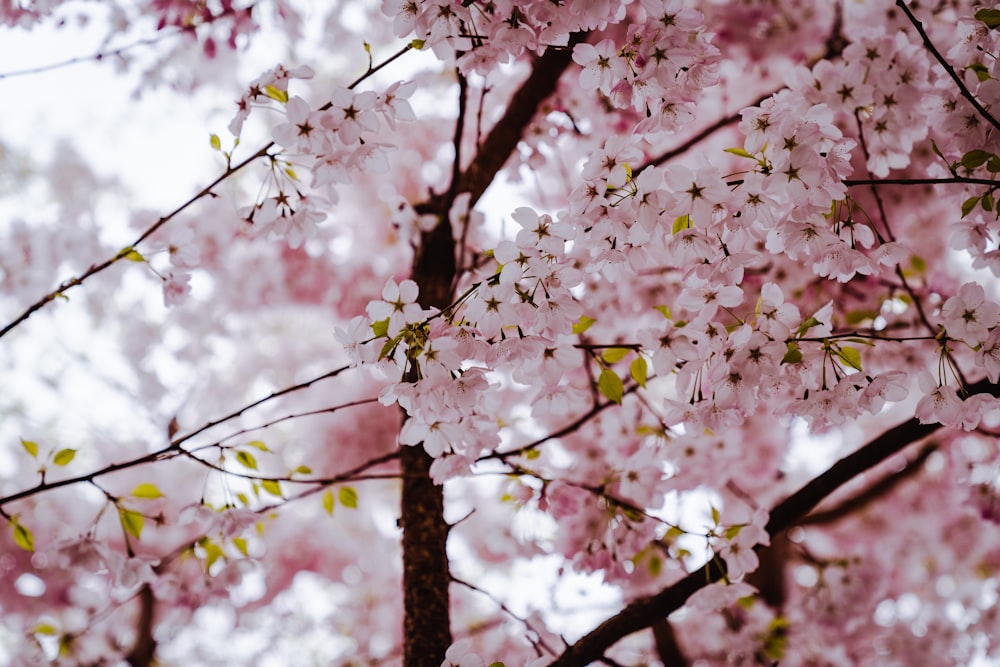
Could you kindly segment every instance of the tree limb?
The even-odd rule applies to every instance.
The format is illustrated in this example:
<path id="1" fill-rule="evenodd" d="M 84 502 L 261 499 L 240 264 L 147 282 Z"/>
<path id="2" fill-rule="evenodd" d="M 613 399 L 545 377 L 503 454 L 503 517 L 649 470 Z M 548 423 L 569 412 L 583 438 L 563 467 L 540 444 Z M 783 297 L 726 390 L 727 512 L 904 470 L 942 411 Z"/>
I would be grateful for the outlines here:
<path id="1" fill-rule="evenodd" d="M 823 500 L 845 483 L 905 448 L 939 430 L 942 424 L 922 424 L 914 417 L 883 433 L 851 454 L 842 459 L 773 508 L 766 529 L 772 538 L 801 520 Z M 627 635 L 646 628 L 680 608 L 692 594 L 723 577 L 725 573 L 720 567 L 706 567 L 692 573 L 653 596 L 637 599 L 568 648 L 550 667 L 584 667 L 601 656 L 605 650 Z M 1000 397 L 1000 386 L 984 379 L 967 387 L 969 394 L 987 393 Z M 708 564 L 723 562 L 714 553 Z"/>

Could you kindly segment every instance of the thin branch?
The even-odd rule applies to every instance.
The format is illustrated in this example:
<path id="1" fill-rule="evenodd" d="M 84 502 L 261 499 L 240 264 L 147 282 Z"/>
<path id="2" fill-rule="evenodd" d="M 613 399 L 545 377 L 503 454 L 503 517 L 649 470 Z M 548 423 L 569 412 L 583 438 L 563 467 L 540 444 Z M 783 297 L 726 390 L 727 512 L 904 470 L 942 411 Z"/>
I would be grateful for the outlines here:
<path id="1" fill-rule="evenodd" d="M 914 15 L 903 0 L 896 0 L 896 5 L 901 9 L 920 35 L 925 47 L 933 56 L 957 86 L 961 94 L 985 120 L 998 130 L 1000 130 L 1000 122 L 989 113 L 979 102 L 932 42 L 924 29 L 922 24 Z"/>
<path id="2" fill-rule="evenodd" d="M 276 145 L 271 141 L 244 160 L 236 165 L 228 165 L 225 171 L 209 184 L 173 211 L 159 219 L 142 233 L 134 242 L 112 257 L 98 264 L 93 265 L 80 275 L 63 281 L 56 289 L 41 298 L 31 305 L 20 315 L 0 330 L 0 338 L 51 302 L 60 297 L 65 297 L 65 292 L 82 284 L 92 276 L 103 271 L 118 262 L 127 258 L 132 250 L 169 221 L 206 196 L 213 195 L 213 189 L 252 162 L 269 155 L 269 150 Z M 366 71 L 347 87 L 352 90 L 362 82 L 413 48 L 408 44 L 382 62 L 375 66 L 370 65 Z M 329 109 L 333 104 L 329 102 L 320 109 Z"/>
<path id="3" fill-rule="evenodd" d="M 67 291 L 82 284 L 92 276 L 103 271 L 119 261 L 126 259 L 130 251 L 169 221 L 201 199 L 212 194 L 215 187 L 252 162 L 267 155 L 269 150 L 275 144 L 271 142 L 235 166 L 229 166 L 222 174 L 176 209 L 158 220 L 148 228 L 131 244 L 115 255 L 98 264 L 93 265 L 80 275 L 63 281 L 56 289 L 42 297 L 30 306 L 20 315 L 0 330 L 1 338 L 36 312 L 57 298 L 64 297 Z"/>
<path id="4" fill-rule="evenodd" d="M 691 137 L 681 144 L 663 153 L 647 162 L 634 171 L 636 176 L 648 167 L 658 166 L 684 153 L 719 130 L 742 119 L 739 111 L 720 118 Z M 773 92 L 762 96 L 748 106 L 759 106 L 774 94 Z"/>
<path id="5" fill-rule="evenodd" d="M 499 607 L 503 612 L 523 625 L 529 632 L 533 633 L 537 636 L 537 640 L 528 639 L 535 647 L 540 656 L 543 651 L 553 656 L 558 655 L 557 651 L 547 644 L 542 637 L 542 633 L 533 627 L 528 619 L 520 616 L 512 611 L 506 604 L 506 603 L 487 591 L 473 584 L 460 579 L 451 573 L 451 581 L 465 587 L 486 597 Z"/>
<path id="6" fill-rule="evenodd" d="M 477 462 L 493 459 L 498 459 L 507 463 L 506 458 L 524 454 L 538 447 L 548 441 L 574 432 L 587 422 L 602 411 L 617 404 L 608 400 L 607 402 L 595 404 L 592 408 L 572 422 L 564 427 L 523 446 L 502 452 L 496 451 L 478 458 Z M 632 385 L 624 389 L 625 396 L 638 390 L 638 385 Z"/>
<path id="7" fill-rule="evenodd" d="M 271 393 L 264 397 L 245 405 L 223 417 L 208 422 L 194 430 L 171 441 L 171 448 L 179 448 L 181 444 L 206 431 L 218 425 L 236 418 L 250 410 L 274 399 L 307 388 L 320 381 L 335 377 L 351 368 L 351 366 L 344 366 L 305 381 Z"/>
<path id="8" fill-rule="evenodd" d="M 308 387 L 321 380 L 336 376 L 351 367 L 346 366 L 272 393 L 265 397 L 244 406 L 224 417 L 209 422 L 195 430 L 173 440 L 165 447 L 150 453 L 128 461 L 108 465 L 100 469 L 89 473 L 52 482 L 43 482 L 31 488 L 0 498 L 0 508 L 7 504 L 44 492 L 80 483 L 93 483 L 95 479 L 119 471 L 158 461 L 167 460 L 189 454 L 180 445 L 208 429 L 239 416 L 251 409 L 276 398 Z"/>
<path id="9" fill-rule="evenodd" d="M 22 76 L 38 74 L 74 65 L 92 61 L 99 62 L 109 57 L 120 56 L 126 52 L 141 46 L 149 46 L 179 35 L 185 32 L 178 28 L 171 32 L 165 32 L 152 37 L 136 41 L 124 46 L 98 52 L 90 55 L 73 57 L 62 61 L 24 69 L 0 73 L 0 80 Z"/>

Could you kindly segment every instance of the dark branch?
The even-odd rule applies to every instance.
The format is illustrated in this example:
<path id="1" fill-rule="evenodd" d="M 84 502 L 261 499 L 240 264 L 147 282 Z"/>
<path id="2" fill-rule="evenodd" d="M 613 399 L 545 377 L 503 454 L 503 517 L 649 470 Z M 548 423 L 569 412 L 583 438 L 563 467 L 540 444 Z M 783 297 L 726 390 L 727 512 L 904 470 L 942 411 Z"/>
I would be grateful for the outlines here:
<path id="1" fill-rule="evenodd" d="M 842 485 L 915 442 L 919 441 L 940 429 L 941 424 L 921 424 L 915 417 L 885 432 L 838 462 L 773 508 L 767 526 L 768 533 L 773 538 L 799 521 Z M 550 667 L 583 667 L 602 656 L 605 650 L 629 634 L 649 627 L 659 619 L 665 618 L 681 607 L 692 594 L 723 577 L 722 561 L 714 554 L 705 568 L 692 572 L 678 582 L 655 595 L 638 599 L 604 622 L 565 651 Z M 970 394 L 983 393 L 1000 396 L 1000 385 L 982 380 L 966 388 Z"/>
<path id="2" fill-rule="evenodd" d="M 1000 122 L 989 113 L 979 102 L 967 87 L 951 66 L 935 46 L 925 31 L 922 24 L 912 13 L 903 0 L 897 0 L 896 4 L 905 14 L 908 19 L 918 32 L 926 48 L 943 68 L 956 85 L 962 95 L 974 108 L 981 116 L 995 128 L 1000 130 Z"/>

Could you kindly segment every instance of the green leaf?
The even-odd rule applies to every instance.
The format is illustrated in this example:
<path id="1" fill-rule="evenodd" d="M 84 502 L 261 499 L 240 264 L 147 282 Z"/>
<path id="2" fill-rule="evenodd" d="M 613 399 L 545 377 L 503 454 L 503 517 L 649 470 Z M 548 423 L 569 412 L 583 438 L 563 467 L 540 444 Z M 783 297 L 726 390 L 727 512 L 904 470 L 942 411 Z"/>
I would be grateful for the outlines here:
<path id="1" fill-rule="evenodd" d="M 322 504 L 325 511 L 332 517 L 334 511 L 335 501 L 333 494 L 331 490 L 327 489 L 324 493 L 322 497 Z"/>
<path id="2" fill-rule="evenodd" d="M 253 470 L 257 470 L 257 463 L 253 455 L 243 450 L 238 450 L 236 456 L 237 461 L 247 468 Z"/>
<path id="3" fill-rule="evenodd" d="M 975 74 L 978 80 L 981 82 L 988 80 L 992 78 L 987 67 L 981 63 L 973 63 L 967 67 L 968 70 L 972 70 Z"/>
<path id="4" fill-rule="evenodd" d="M 980 196 L 976 196 L 968 199 L 963 202 L 961 210 L 962 212 L 962 217 L 967 216 L 971 211 L 975 209 L 980 200 Z"/>
<path id="5" fill-rule="evenodd" d="M 249 505 L 249 499 L 245 493 L 240 492 L 236 494 L 236 498 L 240 501 L 241 505 L 245 507 Z"/>
<path id="6" fill-rule="evenodd" d="M 993 29 L 1000 27 L 1000 10 L 996 9 L 981 9 L 975 13 L 974 18 L 979 21 L 985 24 L 988 28 Z"/>
<path id="7" fill-rule="evenodd" d="M 642 356 L 638 356 L 630 365 L 630 375 L 635 382 L 641 387 L 645 388 L 646 384 L 648 369 L 647 362 Z"/>
<path id="8" fill-rule="evenodd" d="M 163 497 L 162 493 L 157 486 L 151 483 L 143 483 L 138 485 L 132 490 L 131 494 L 133 497 L 145 499 L 153 499 Z"/>
<path id="9" fill-rule="evenodd" d="M 286 91 L 281 90 L 271 85 L 266 85 L 264 91 L 267 96 L 282 103 L 287 103 L 288 99 L 288 95 Z"/>
<path id="10" fill-rule="evenodd" d="M 979 167 L 986 163 L 990 158 L 994 157 L 994 154 L 980 149 L 975 149 L 968 152 L 961 158 L 960 164 L 967 169 L 974 169 Z"/>
<path id="11" fill-rule="evenodd" d="M 783 364 L 796 364 L 802 361 L 803 357 L 802 353 L 797 344 L 793 342 L 789 342 L 787 345 L 787 350 L 781 362 Z"/>
<path id="12" fill-rule="evenodd" d="M 121 524 L 124 530 L 129 534 L 139 540 L 144 526 L 144 517 L 139 513 L 133 510 L 119 506 L 118 508 Z"/>
<path id="13" fill-rule="evenodd" d="M 537 448 L 533 448 L 525 451 L 524 456 L 529 460 L 534 460 L 540 458 L 541 454 L 541 450 Z"/>
<path id="14" fill-rule="evenodd" d="M 994 156 L 987 162 L 986 167 L 989 172 L 995 174 L 1000 172 L 1000 157 Z"/>
<path id="15" fill-rule="evenodd" d="M 210 143 L 212 148 L 217 151 L 221 151 L 221 141 L 218 135 L 212 133 L 210 136 Z"/>
<path id="16" fill-rule="evenodd" d="M 992 194 L 988 192 L 982 196 L 981 203 L 983 210 L 988 212 L 992 212 L 994 208 L 994 202 Z"/>
<path id="17" fill-rule="evenodd" d="M 753 159 L 757 159 L 743 148 L 735 147 L 733 148 L 728 148 L 724 149 L 724 152 L 730 153 L 738 156 Z"/>
<path id="18" fill-rule="evenodd" d="M 715 526 L 719 525 L 721 517 L 719 509 L 712 505 L 711 508 L 711 515 L 713 523 Z"/>
<path id="19" fill-rule="evenodd" d="M 34 458 L 37 459 L 38 453 L 38 446 L 36 442 L 27 440 L 21 438 L 20 441 L 22 446 L 27 453 Z"/>
<path id="20" fill-rule="evenodd" d="M 926 273 L 927 267 L 926 261 L 921 257 L 917 255 L 913 255 L 911 258 L 911 265 L 914 271 L 920 274 Z"/>
<path id="21" fill-rule="evenodd" d="M 844 363 L 858 371 L 862 371 L 860 352 L 856 348 L 845 346 L 837 347 L 836 354 Z"/>
<path id="22" fill-rule="evenodd" d="M 309 467 L 304 465 L 300 465 L 293 470 L 291 474 L 299 474 L 308 475 L 312 473 L 312 469 Z"/>
<path id="23" fill-rule="evenodd" d="M 265 443 L 259 440 L 254 440 L 247 443 L 249 447 L 250 446 L 265 452 L 269 452 L 272 450 L 269 450 Z"/>
<path id="24" fill-rule="evenodd" d="M 40 623 L 34 627 L 32 631 L 34 634 L 51 635 L 56 635 L 60 632 L 57 627 L 51 624 L 47 623 Z"/>
<path id="25" fill-rule="evenodd" d="M 724 532 L 724 538 L 727 540 L 731 540 L 735 538 L 741 531 L 743 529 L 743 525 L 734 525 L 726 528 Z"/>
<path id="26" fill-rule="evenodd" d="M 355 509 L 357 508 L 357 502 L 358 498 L 357 493 L 352 487 L 344 486 L 339 489 L 338 494 L 339 503 L 348 508 Z"/>
<path id="27" fill-rule="evenodd" d="M 497 662 L 490 663 L 489 667 L 505 667 L 504 663 L 500 661 L 495 661 Z"/>
<path id="28" fill-rule="evenodd" d="M 654 309 L 661 313 L 667 320 L 671 319 L 671 312 L 669 308 L 665 304 L 660 306 L 656 306 Z"/>
<path id="29" fill-rule="evenodd" d="M 606 362 L 612 364 L 622 360 L 624 358 L 631 352 L 631 348 L 616 347 L 604 349 L 600 357 Z"/>
<path id="30" fill-rule="evenodd" d="M 75 456 L 76 449 L 67 448 L 58 451 L 54 454 L 53 461 L 54 464 L 60 466 L 64 466 L 70 463 Z"/>
<path id="31" fill-rule="evenodd" d="M 810 316 L 801 324 L 797 330 L 796 335 L 798 336 L 802 336 L 811 328 L 820 324 L 820 323 L 814 316 Z"/>
<path id="32" fill-rule="evenodd" d="M 419 50 L 423 49 L 425 44 L 425 40 L 419 39 L 414 39 L 410 42 L 409 46 L 414 49 Z"/>
<path id="33" fill-rule="evenodd" d="M 283 497 L 280 484 L 277 480 L 266 479 L 261 481 L 261 485 L 264 490 L 270 494 L 279 497 Z"/>
<path id="34" fill-rule="evenodd" d="M 613 371 L 609 369 L 603 369 L 598 380 L 598 387 L 601 393 L 611 401 L 618 404 L 622 403 L 624 392 L 623 383 L 619 376 Z"/>
<path id="35" fill-rule="evenodd" d="M 13 533 L 14 540 L 17 545 L 24 550 L 30 552 L 34 552 L 34 547 L 33 536 L 30 530 L 21 524 L 18 520 L 17 516 L 11 516 L 10 523 Z"/>
<path id="36" fill-rule="evenodd" d="M 594 324 L 596 320 L 585 315 L 581 315 L 579 321 L 573 324 L 572 329 L 573 334 L 582 334 Z"/>
<path id="37" fill-rule="evenodd" d="M 678 217 L 675 220 L 672 227 L 672 233 L 676 234 L 680 231 L 690 228 L 692 225 L 690 217 L 691 216 L 686 214 Z"/>

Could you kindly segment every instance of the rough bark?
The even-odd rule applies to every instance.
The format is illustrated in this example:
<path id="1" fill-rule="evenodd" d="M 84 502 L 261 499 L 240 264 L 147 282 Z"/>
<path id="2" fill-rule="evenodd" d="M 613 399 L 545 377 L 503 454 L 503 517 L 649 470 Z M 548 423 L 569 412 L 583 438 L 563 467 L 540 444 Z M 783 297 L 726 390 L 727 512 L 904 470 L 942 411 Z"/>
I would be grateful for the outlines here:
<path id="1" fill-rule="evenodd" d="M 401 453 L 403 484 L 400 526 L 403 530 L 404 667 L 439 667 L 451 642 L 449 619 L 449 573 L 446 547 L 448 528 L 444 518 L 442 488 L 433 484 L 428 474 L 431 460 L 421 447 L 403 447 Z M 433 195 L 428 201 L 416 207 L 419 211 L 436 215 L 439 222 L 433 230 L 423 233 L 414 259 L 411 276 L 419 288 L 419 302 L 422 307 L 443 309 L 450 304 L 456 271 L 456 243 L 448 212 L 457 195 L 468 192 L 472 195 L 470 206 L 479 199 L 513 151 L 542 102 L 552 94 L 561 74 L 572 60 L 569 49 L 549 52 L 536 60 L 531 74 L 513 96 L 503 117 L 486 137 L 467 169 L 455 172 L 453 182 L 445 193 Z M 461 131 L 465 118 L 460 118 L 456 135 L 456 161 L 460 161 Z"/>

